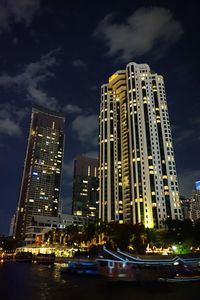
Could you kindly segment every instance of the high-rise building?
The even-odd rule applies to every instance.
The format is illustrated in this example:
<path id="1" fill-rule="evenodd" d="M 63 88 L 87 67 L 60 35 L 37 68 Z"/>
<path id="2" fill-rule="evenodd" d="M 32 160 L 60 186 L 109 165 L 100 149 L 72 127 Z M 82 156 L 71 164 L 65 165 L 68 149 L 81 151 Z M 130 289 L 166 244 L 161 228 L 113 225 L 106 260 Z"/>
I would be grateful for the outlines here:
<path id="1" fill-rule="evenodd" d="M 63 114 L 58 113 L 42 108 L 34 106 L 32 110 L 30 130 L 22 180 L 19 201 L 17 209 L 14 233 L 16 238 L 25 238 L 28 226 L 30 226 L 33 215 L 50 216 L 58 216 L 59 205 L 60 187 L 64 145 L 64 126 L 65 118 Z"/>
<path id="2" fill-rule="evenodd" d="M 200 218 L 200 181 L 196 181 L 195 184 L 195 190 L 192 191 L 191 208 L 191 210 L 192 220 L 195 221 Z"/>
<path id="3" fill-rule="evenodd" d="M 182 212 L 183 220 L 187 220 L 188 219 L 192 220 L 191 208 L 192 200 L 188 198 L 183 197 L 185 196 L 180 196 L 180 200 Z"/>
<path id="4" fill-rule="evenodd" d="M 113 221 L 138 223 L 142 223 L 147 227 L 162 228 L 167 217 L 181 219 L 182 215 L 181 211 L 174 155 L 169 118 L 164 85 L 163 77 L 152 71 L 147 64 L 143 64 L 129 63 L 125 70 L 119 70 L 110 77 L 107 84 L 102 85 L 101 90 L 101 100 L 99 121 L 100 123 L 99 134 L 99 216 L 102 221 Z"/>
<path id="5" fill-rule="evenodd" d="M 12 217 L 10 224 L 9 235 L 9 236 L 13 236 L 14 231 L 15 219 L 15 213 Z"/>
<path id="6" fill-rule="evenodd" d="M 91 158 L 84 156 L 80 156 L 75 159 L 74 164 L 73 190 L 72 209 L 72 214 L 75 215 L 90 217 L 98 217 L 98 189 L 99 185 L 98 174 L 98 159 Z"/>

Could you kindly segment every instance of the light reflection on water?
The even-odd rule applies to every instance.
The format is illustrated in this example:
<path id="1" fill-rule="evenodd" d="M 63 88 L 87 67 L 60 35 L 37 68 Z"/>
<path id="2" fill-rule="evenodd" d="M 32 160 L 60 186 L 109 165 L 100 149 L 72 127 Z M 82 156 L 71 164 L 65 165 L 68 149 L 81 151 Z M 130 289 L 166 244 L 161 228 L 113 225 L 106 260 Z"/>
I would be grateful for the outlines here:
<path id="1" fill-rule="evenodd" d="M 116 284 L 108 282 L 103 279 L 95 277 L 90 277 L 72 276 L 60 273 L 60 268 L 64 266 L 60 264 L 56 264 L 53 266 L 10 262 L 8 263 L 0 264 L 0 300 L 81 300 L 85 299 L 90 300 L 108 300 L 117 299 L 124 300 L 145 300 L 149 299 L 160 300 L 179 300 L 198 299 L 197 295 L 200 295 L 200 284 L 196 283 L 167 284 L 162 283 L 158 284 Z"/>

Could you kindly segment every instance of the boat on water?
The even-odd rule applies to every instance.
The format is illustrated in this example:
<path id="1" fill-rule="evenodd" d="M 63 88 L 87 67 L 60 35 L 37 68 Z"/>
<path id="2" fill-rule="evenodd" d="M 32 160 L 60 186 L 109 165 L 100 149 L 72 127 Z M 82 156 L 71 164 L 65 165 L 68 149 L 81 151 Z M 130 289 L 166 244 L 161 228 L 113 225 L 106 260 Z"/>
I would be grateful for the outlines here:
<path id="1" fill-rule="evenodd" d="M 199 276 L 192 275 L 190 276 L 176 276 L 172 278 L 158 278 L 158 281 L 161 282 L 175 283 L 180 282 L 199 282 L 200 280 L 200 274 Z"/>
<path id="2" fill-rule="evenodd" d="M 15 261 L 20 262 L 32 262 L 32 260 L 33 256 L 31 252 L 17 252 L 15 256 Z"/>
<path id="3" fill-rule="evenodd" d="M 9 261 L 13 261 L 15 258 L 15 253 L 13 252 L 2 252 L 0 256 L 0 262 Z"/>
<path id="4" fill-rule="evenodd" d="M 55 260 L 55 255 L 54 253 L 48 254 L 46 254 L 40 253 L 36 255 L 34 259 L 34 262 L 42 264 L 48 264 L 46 265 L 54 264 Z"/>
<path id="5" fill-rule="evenodd" d="M 155 257 L 143 256 L 133 256 L 127 253 L 123 252 L 119 250 L 116 252 L 104 248 L 104 257 L 96 260 L 98 264 L 99 273 L 113 281 L 129 281 L 134 282 L 143 281 L 148 282 L 162 281 L 164 282 L 171 279 L 176 280 L 177 278 L 177 282 L 181 281 L 181 278 L 189 279 L 196 278 L 200 277 L 200 272 L 199 268 L 200 264 L 200 256 L 195 258 L 190 257 L 170 256 L 172 257 L 164 256 Z"/>
<path id="6" fill-rule="evenodd" d="M 71 274 L 78 275 L 99 275 L 98 267 L 97 262 L 93 261 L 70 261 L 66 267 L 63 267 L 60 269 L 61 273 Z"/>

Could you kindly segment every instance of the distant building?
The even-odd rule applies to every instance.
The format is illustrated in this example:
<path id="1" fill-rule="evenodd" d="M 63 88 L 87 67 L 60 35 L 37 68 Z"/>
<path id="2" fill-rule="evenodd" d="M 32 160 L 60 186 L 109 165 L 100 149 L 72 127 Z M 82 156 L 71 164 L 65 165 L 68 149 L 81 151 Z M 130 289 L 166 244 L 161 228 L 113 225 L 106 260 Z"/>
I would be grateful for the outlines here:
<path id="1" fill-rule="evenodd" d="M 109 78 L 108 82 L 101 87 L 101 100 L 99 120 L 99 204 L 99 216 L 102 221 L 113 221 L 137 223 L 143 223 L 145 227 L 153 227 L 160 228 L 164 227 L 165 220 L 169 217 L 173 219 L 182 219 L 182 213 L 180 203 L 174 152 L 165 89 L 164 80 L 162 76 L 152 71 L 147 64 L 138 64 L 131 62 L 126 67 L 126 69 L 117 71 Z"/>
<path id="2" fill-rule="evenodd" d="M 96 159 L 83 156 L 80 156 L 75 159 L 74 164 L 73 190 L 72 209 L 72 215 L 91 217 L 98 217 L 98 188 L 99 184 L 98 175 L 98 160 Z"/>
<path id="3" fill-rule="evenodd" d="M 200 190 L 200 181 L 196 181 L 195 184 L 195 186 L 196 190 Z"/>
<path id="4" fill-rule="evenodd" d="M 27 228 L 25 240 L 27 244 L 31 243 L 30 244 L 35 242 L 37 236 L 42 235 L 43 235 L 43 239 L 41 240 L 44 240 L 44 235 L 50 231 L 54 229 L 64 229 L 68 227 L 69 226 L 82 226 L 86 224 L 87 224 L 89 219 L 87 217 L 70 215 L 71 214 L 60 214 L 59 216 L 55 217 L 35 215 L 32 217 L 32 221 L 30 225 Z"/>
<path id="5" fill-rule="evenodd" d="M 62 166 L 64 146 L 64 126 L 65 118 L 62 114 L 39 107 L 35 106 L 32 110 L 31 121 L 28 143 L 21 186 L 19 201 L 16 214 L 16 219 L 14 232 L 14 236 L 21 239 L 25 238 L 28 226 L 30 226 L 33 215 L 47 216 L 52 217 L 52 216 L 57 217 L 59 209 L 60 186 Z"/>
<path id="6" fill-rule="evenodd" d="M 192 200 L 184 197 L 182 196 L 180 196 L 180 200 L 182 212 L 183 218 L 184 220 L 188 219 L 192 220 L 192 216 L 191 207 Z"/>
<path id="7" fill-rule="evenodd" d="M 13 236 L 14 232 L 14 228 L 16 215 L 14 214 L 11 220 L 9 232 L 9 236 Z"/>
<path id="8" fill-rule="evenodd" d="M 195 184 L 195 191 L 194 189 L 192 193 L 191 206 L 191 210 L 192 220 L 195 221 L 198 219 L 200 219 L 200 181 L 197 181 Z"/>

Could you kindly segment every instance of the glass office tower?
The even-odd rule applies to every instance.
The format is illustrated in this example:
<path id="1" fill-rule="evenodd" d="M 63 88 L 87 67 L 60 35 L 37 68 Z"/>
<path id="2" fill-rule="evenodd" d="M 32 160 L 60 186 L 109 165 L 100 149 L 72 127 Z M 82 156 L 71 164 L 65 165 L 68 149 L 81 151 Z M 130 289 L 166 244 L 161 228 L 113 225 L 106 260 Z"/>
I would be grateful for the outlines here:
<path id="1" fill-rule="evenodd" d="M 25 238 L 28 226 L 30 226 L 33 215 L 50 216 L 58 216 L 59 206 L 60 186 L 64 147 L 64 125 L 65 119 L 64 115 L 36 106 L 32 108 L 31 122 L 28 143 L 21 186 L 19 201 L 17 209 L 15 226 L 14 231 L 14 236 L 17 238 Z"/>
<path id="2" fill-rule="evenodd" d="M 86 217 L 98 218 L 98 195 L 99 197 L 98 189 L 99 185 L 98 172 L 98 161 L 97 159 L 84 156 L 78 156 L 74 162 L 74 167 L 73 188 L 72 211 L 73 215 L 85 216 Z"/>

